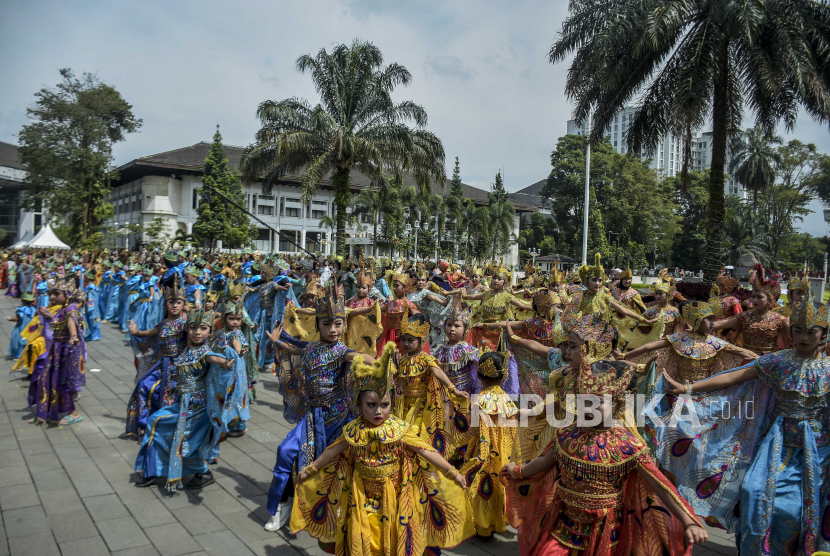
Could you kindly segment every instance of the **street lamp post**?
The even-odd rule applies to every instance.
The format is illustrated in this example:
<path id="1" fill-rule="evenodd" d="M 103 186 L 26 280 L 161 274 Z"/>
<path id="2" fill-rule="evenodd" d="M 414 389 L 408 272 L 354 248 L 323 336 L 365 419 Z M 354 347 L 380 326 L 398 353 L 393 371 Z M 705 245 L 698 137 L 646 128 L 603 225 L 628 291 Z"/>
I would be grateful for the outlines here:
<path id="1" fill-rule="evenodd" d="M 532 259 L 532 266 L 535 266 L 535 258 L 541 254 L 539 250 L 535 248 L 532 248 L 527 252 L 531 255 Z"/>
<path id="2" fill-rule="evenodd" d="M 590 144 L 591 126 L 591 111 L 589 110 L 586 131 L 587 142 L 586 149 L 586 163 L 585 180 L 584 203 L 583 234 L 582 257 L 582 264 L 587 265 L 588 235 L 590 192 L 590 162 L 591 148 Z"/>
<path id="3" fill-rule="evenodd" d="M 420 224 L 416 221 L 413 226 L 407 224 L 405 228 L 407 235 L 414 232 L 415 237 L 414 252 L 414 259 L 417 261 L 418 232 L 420 229 Z"/>

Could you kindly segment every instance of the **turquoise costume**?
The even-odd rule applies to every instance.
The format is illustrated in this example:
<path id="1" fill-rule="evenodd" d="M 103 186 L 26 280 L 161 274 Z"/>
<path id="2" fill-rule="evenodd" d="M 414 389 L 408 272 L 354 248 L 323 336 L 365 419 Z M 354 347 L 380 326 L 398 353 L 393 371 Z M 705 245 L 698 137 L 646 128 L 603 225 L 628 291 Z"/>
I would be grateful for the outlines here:
<path id="1" fill-rule="evenodd" d="M 247 429 L 246 421 L 250 419 L 249 398 L 249 384 L 244 355 L 250 348 L 249 344 L 241 330 L 228 331 L 223 329 L 216 333 L 210 343 L 211 349 L 216 352 L 223 353 L 229 348 L 234 352 L 235 364 L 233 369 L 236 373 L 233 395 L 228 405 L 228 432 L 243 432 Z M 242 355 L 237 354 L 231 344 L 234 339 L 238 340 L 242 347 Z M 215 451 L 218 457 L 218 445 Z"/>
<path id="2" fill-rule="evenodd" d="M 830 463 L 830 429 L 828 423 L 830 400 L 830 358 L 801 359 L 790 349 L 763 356 L 739 369 L 753 366 L 758 378 L 717 391 L 693 394 L 692 401 L 700 423 L 697 428 L 687 421 L 681 421 L 676 428 L 656 427 L 659 462 L 676 477 L 679 493 L 689 501 L 698 515 L 712 517 L 729 531 L 736 531 L 736 541 L 742 554 L 809 554 L 830 549 L 830 509 L 828 505 L 828 467 Z M 671 418 L 670 401 L 663 399 L 663 420 Z M 663 391 L 662 376 L 657 383 L 657 394 Z"/>
<path id="3" fill-rule="evenodd" d="M 28 325 L 36 313 L 36 308 L 31 305 L 17 307 L 15 313 L 18 319 L 12 332 L 8 351 L 10 358 L 15 359 L 20 358 L 28 340 L 21 338 L 21 333 Z"/>
<path id="4" fill-rule="evenodd" d="M 206 344 L 194 348 L 189 347 L 174 360 L 177 385 L 176 390 L 178 400 L 149 415 L 142 443 L 135 464 L 135 470 L 144 473 L 144 478 L 167 476 L 167 490 L 182 489 L 182 476 L 193 474 L 203 474 L 208 472 L 207 459 L 227 429 L 228 406 L 233 397 L 229 394 L 238 375 L 233 368 L 229 371 L 216 364 L 208 364 L 205 359 L 209 354 L 233 360 L 236 355 L 232 348 L 227 348 L 224 353 L 213 353 Z"/>
<path id="5" fill-rule="evenodd" d="M 114 274 L 111 270 L 107 270 L 103 274 L 98 286 L 100 290 L 99 301 L 99 313 L 103 319 L 107 312 L 107 307 L 109 299 L 109 295 L 111 291 Z"/>
<path id="6" fill-rule="evenodd" d="M 101 339 L 101 332 L 100 328 L 101 318 L 99 311 L 99 297 L 100 291 L 94 282 L 89 282 L 84 289 L 86 296 L 86 306 L 84 312 L 84 319 L 86 324 L 86 328 L 84 337 L 85 341 L 97 341 Z"/>
<path id="7" fill-rule="evenodd" d="M 122 295 L 124 299 L 122 307 L 120 324 L 122 331 L 127 332 L 129 329 L 129 321 L 134 319 L 139 306 L 139 286 L 142 281 L 142 275 L 137 275 L 130 278 L 122 289 Z"/>

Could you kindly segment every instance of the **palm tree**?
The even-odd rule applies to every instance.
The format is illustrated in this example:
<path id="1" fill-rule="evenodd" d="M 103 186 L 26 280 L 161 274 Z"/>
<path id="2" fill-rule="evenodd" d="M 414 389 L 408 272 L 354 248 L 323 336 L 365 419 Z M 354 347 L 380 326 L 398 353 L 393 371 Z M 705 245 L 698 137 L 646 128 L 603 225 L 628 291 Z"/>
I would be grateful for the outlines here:
<path id="1" fill-rule="evenodd" d="M 256 111 L 262 125 L 256 136 L 256 143 L 247 150 L 241 164 L 245 180 L 257 181 L 264 175 L 263 190 L 264 195 L 279 178 L 289 172 L 302 172 L 303 201 L 308 202 L 329 173 L 334 189 L 337 220 L 336 233 L 337 253 L 345 253 L 346 206 L 351 194 L 350 173 L 354 169 L 379 184 L 385 173 L 411 173 L 420 189 L 428 191 L 433 180 L 443 186 L 445 179 L 443 144 L 435 135 L 425 129 L 428 117 L 424 108 L 410 101 L 394 103 L 390 95 L 397 85 L 409 85 L 412 75 L 400 64 L 384 66 L 381 51 L 371 43 L 355 40 L 351 45 L 337 44 L 330 53 L 322 48 L 315 57 L 307 54 L 297 58 L 296 66 L 299 72 L 309 71 L 322 103 L 313 107 L 304 99 L 292 98 L 279 101 L 264 101 Z"/>
<path id="2" fill-rule="evenodd" d="M 779 136 L 767 135 L 759 126 L 748 129 L 733 140 L 731 146 L 731 159 L 729 167 L 729 172 L 745 189 L 753 192 L 753 208 L 756 213 L 758 193 L 766 189 L 767 185 L 774 183 L 776 177 L 775 166 L 779 158 L 777 149 L 773 145 L 782 145 L 783 139 Z"/>
<path id="3" fill-rule="evenodd" d="M 737 266 L 741 265 L 741 258 L 745 255 L 751 255 L 759 262 L 768 267 L 772 266 L 773 258 L 770 254 L 769 243 L 769 236 L 764 230 L 754 211 L 748 210 L 745 203 L 734 197 L 730 197 L 726 204 L 726 214 L 724 230 L 724 240 L 721 253 L 722 258 L 733 263 Z"/>
<path id="4" fill-rule="evenodd" d="M 490 217 L 488 207 L 478 207 L 471 199 L 467 198 L 464 202 L 463 214 L 459 222 L 460 227 L 465 228 L 467 237 L 466 246 L 466 257 L 471 259 L 472 246 L 478 243 L 479 239 L 487 234 L 490 221 Z"/>
<path id="5" fill-rule="evenodd" d="M 816 119 L 825 123 L 830 115 L 830 89 L 828 82 L 830 62 L 830 6 L 811 0 L 772 0 L 749 2 L 726 0 L 624 0 L 600 3 L 595 0 L 573 0 L 561 33 L 548 55 L 552 64 L 574 55 L 564 90 L 575 103 L 574 120 L 583 121 L 593 112 L 595 122 L 590 134 L 591 143 L 600 143 L 618 111 L 638 95 L 640 109 L 626 131 L 629 151 L 649 153 L 667 132 L 686 137 L 682 182 L 687 183 L 692 131 L 712 119 L 713 137 L 705 262 L 706 277 L 713 280 L 718 270 L 724 215 L 724 175 L 728 137 L 738 132 L 746 97 L 758 125 L 770 136 L 781 119 L 789 130 L 794 127 L 800 104 Z"/>
<path id="6" fill-rule="evenodd" d="M 508 202 L 500 202 L 488 206 L 487 211 L 489 220 L 488 227 L 488 232 L 492 237 L 493 243 L 492 256 L 494 260 L 499 255 L 503 254 L 505 246 L 509 245 L 515 226 L 515 209 L 513 205 Z"/>

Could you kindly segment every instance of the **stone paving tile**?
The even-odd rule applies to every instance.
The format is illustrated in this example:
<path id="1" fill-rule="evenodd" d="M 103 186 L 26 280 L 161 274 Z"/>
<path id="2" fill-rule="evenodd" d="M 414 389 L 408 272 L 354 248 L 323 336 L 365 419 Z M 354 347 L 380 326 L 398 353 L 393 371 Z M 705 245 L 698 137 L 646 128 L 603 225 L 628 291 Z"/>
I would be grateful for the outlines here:
<path id="1" fill-rule="evenodd" d="M 14 556 L 60 556 L 60 552 L 51 532 L 47 531 L 27 536 L 10 538 L 9 543 L 10 554 Z"/>
<path id="2" fill-rule="evenodd" d="M 219 465 L 211 467 L 218 482 L 203 490 L 168 493 L 163 486 L 141 489 L 132 486 L 138 476 L 132 469 L 140 444 L 123 437 L 127 401 L 132 390 L 135 373 L 131 348 L 114 325 L 103 325 L 104 340 L 87 344 L 87 368 L 102 371 L 87 374 L 87 385 L 76 405 L 84 420 L 74 425 L 45 427 L 26 424 L 33 412 L 27 407 L 28 380 L 19 373 L 8 377 L 12 362 L 0 359 L 0 509 L 2 517 L 0 556 L 80 555 L 91 556 L 110 553 L 120 556 L 219 554 L 274 556 L 315 556 L 323 554 L 316 541 L 304 532 L 294 538 L 285 531 L 270 534 L 262 528 L 269 516 L 264 506 L 278 444 L 293 427 L 282 416 L 283 405 L 275 376 L 262 374 L 257 399 L 251 407 L 252 418 L 245 436 L 222 443 Z M 515 537 L 507 534 L 490 541 L 471 541 L 445 553 L 451 556 L 513 556 L 519 552 Z M 713 532 L 711 541 L 695 548 L 694 556 L 734 556 L 732 537 Z M 13 324 L 0 319 L 0 349 L 5 349 Z M 17 301 L 0 294 L 0 314 L 17 307 Z"/>

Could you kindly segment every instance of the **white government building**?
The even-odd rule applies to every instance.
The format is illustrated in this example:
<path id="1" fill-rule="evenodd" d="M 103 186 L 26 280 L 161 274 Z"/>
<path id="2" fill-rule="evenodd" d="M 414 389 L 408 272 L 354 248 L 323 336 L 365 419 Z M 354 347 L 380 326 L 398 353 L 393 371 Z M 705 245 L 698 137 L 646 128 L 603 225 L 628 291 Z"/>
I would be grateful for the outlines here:
<path id="1" fill-rule="evenodd" d="M 148 225 L 158 216 L 165 220 L 168 234 L 173 237 L 177 230 L 190 234 L 196 219 L 204 163 L 213 144 L 201 142 L 191 146 L 138 158 L 119 167 L 119 180 L 113 184 L 110 200 L 115 210 L 114 218 L 106 223 L 117 230 L 132 224 Z M 277 236 L 271 229 L 254 221 L 259 233 L 254 245 L 259 251 L 291 253 L 299 251 L 291 241 L 286 240 L 284 236 L 288 236 L 298 245 L 312 252 L 333 253 L 333 247 L 330 228 L 321 226 L 320 219 L 326 216 L 332 217 L 334 197 L 330 181 L 324 181 L 310 202 L 303 205 L 299 176 L 284 176 L 273 185 L 270 195 L 262 195 L 262 183 L 243 184 L 248 211 L 282 234 Z M 347 242 L 349 254 L 355 255 L 361 252 L 371 253 L 373 227 L 366 217 L 359 225 L 347 227 Z M 487 205 L 487 191 L 464 185 L 464 194 L 479 205 Z M 224 146 L 230 168 L 238 168 L 244 151 L 242 147 Z M 521 214 L 538 211 L 535 206 L 510 199 L 517 212 L 514 236 L 518 235 Z M 350 177 L 355 193 L 370 186 L 369 180 L 354 171 Z M 121 235 L 115 239 L 117 246 L 134 245 L 139 238 L 134 235 Z M 514 264 L 518 263 L 518 247 L 514 240 L 511 250 L 505 257 L 505 263 Z M 447 196 L 449 192 L 449 182 L 445 189 L 433 186 L 433 192 Z M 419 253 L 420 258 L 433 254 Z"/>

